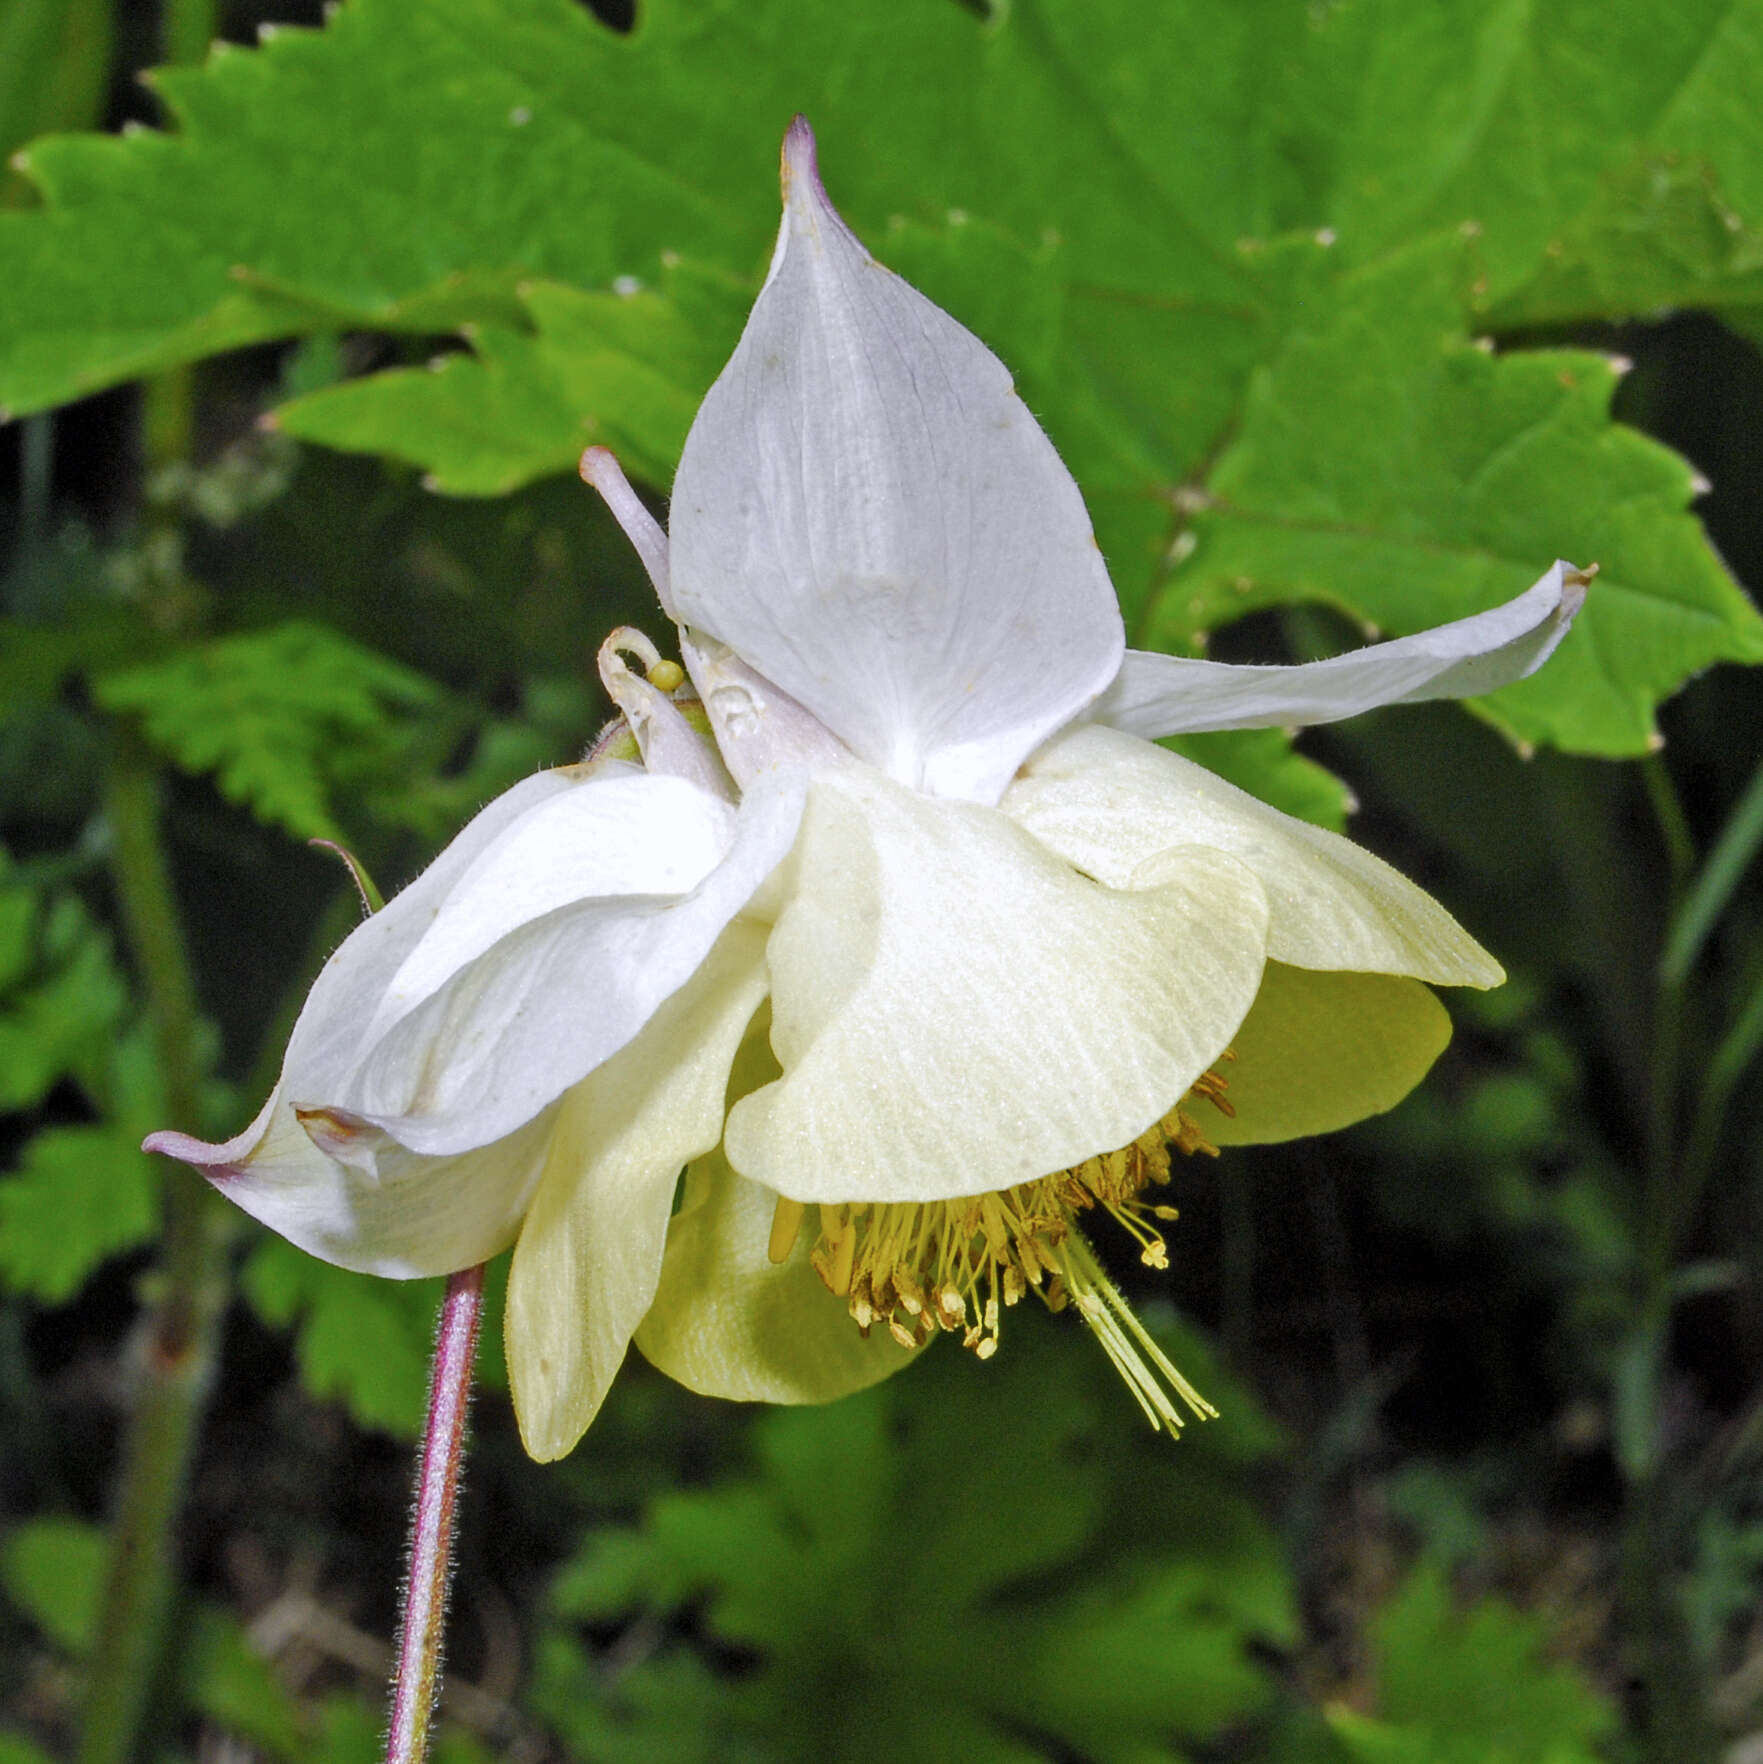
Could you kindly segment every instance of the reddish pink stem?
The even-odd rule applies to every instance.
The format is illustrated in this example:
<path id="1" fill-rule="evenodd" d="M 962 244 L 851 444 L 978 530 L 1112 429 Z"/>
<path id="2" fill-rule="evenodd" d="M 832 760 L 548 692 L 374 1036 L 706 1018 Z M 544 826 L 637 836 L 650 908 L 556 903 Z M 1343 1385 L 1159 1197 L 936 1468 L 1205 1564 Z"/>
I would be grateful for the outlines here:
<path id="1" fill-rule="evenodd" d="M 441 1309 L 429 1393 L 386 1752 L 386 1764 L 422 1764 L 428 1753 L 432 1721 L 440 1687 L 447 1600 L 453 1568 L 453 1541 L 474 1362 L 482 1310 L 483 1266 L 478 1266 L 449 1276 Z"/>

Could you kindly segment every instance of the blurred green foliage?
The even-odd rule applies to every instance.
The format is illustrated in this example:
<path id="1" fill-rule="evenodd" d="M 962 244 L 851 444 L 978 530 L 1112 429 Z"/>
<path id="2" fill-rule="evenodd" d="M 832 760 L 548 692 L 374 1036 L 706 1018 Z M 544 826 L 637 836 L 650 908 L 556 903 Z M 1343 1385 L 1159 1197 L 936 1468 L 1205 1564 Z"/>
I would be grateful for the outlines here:
<path id="1" fill-rule="evenodd" d="M 1512 1 L 1284 0 L 1136 7 L 1119 0 L 640 0 L 629 32 L 570 0 L 351 0 L 327 19 L 239 0 L 209 61 L 154 77 L 162 127 L 35 136 L 139 119 L 123 82 L 200 12 L 80 0 L 17 0 L 0 11 L 0 146 L 23 148 L 0 205 L 0 562 L 0 1513 L 0 1764 L 70 1755 L 105 1625 L 106 1521 L 176 1287 L 185 1174 L 134 1149 L 182 1095 L 189 1128 L 231 1132 L 260 1102 L 305 984 L 358 912 L 350 878 L 301 840 L 338 840 L 395 887 L 485 798 L 593 738 L 592 651 L 611 626 L 654 616 L 634 561 L 569 469 L 598 440 L 658 492 L 765 270 L 781 127 L 807 111 L 837 200 L 877 251 L 994 345 L 1081 481 L 1137 642 L 1243 659 L 1309 655 L 1458 616 L 1525 586 L 1556 554 L 1603 566 L 1580 626 L 1544 674 L 1475 708 L 1396 711 L 1293 745 L 1280 731 L 1190 739 L 1183 750 L 1296 814 L 1345 825 L 1428 880 L 1513 969 L 1503 992 L 1455 1003 L 1458 1045 L 1402 1110 L 1337 1140 L 1184 1170 L 1171 1316 L 1139 1299 L 1226 1414 L 1173 1449 L 1149 1437 L 1078 1331 L 1027 1318 L 986 1367 L 946 1350 L 845 1404 L 759 1416 L 690 1399 L 634 1366 L 576 1459 L 539 1470 L 515 1447 L 490 1329 L 442 1761 L 916 1758 L 1095 1764 L 1564 1764 L 1741 1759 L 1763 1729 L 1763 1117 L 1753 1076 L 1763 1033 L 1763 693 L 1717 661 L 1762 661 L 1763 506 L 1763 0 L 1617 9 Z M 179 1575 L 134 1756 L 370 1759 L 436 1288 L 346 1275 L 252 1229 L 214 1239 L 226 1333 L 192 1377 L 207 1425 L 180 1494 Z M 117 790 L 142 781 L 165 895 L 144 887 Z"/>
<path id="2" fill-rule="evenodd" d="M 922 1372 L 822 1410 L 777 1410 L 752 1430 L 753 1474 L 653 1499 L 639 1527 L 593 1535 L 552 1584 L 534 1698 L 583 1759 L 696 1756 L 1059 1758 L 1166 1757 L 1172 1744 L 1221 1732 L 1264 1711 L 1275 1689 L 1249 1648 L 1291 1642 L 1297 1622 L 1276 1538 L 1245 1498 L 1240 1480 L 1276 1438 L 1245 1401 L 1192 1452 L 1173 1459 L 1128 1422 L 1123 1393 L 1096 1383 L 1084 1343 L 1061 1331 L 1040 1355 L 1021 1356 L 976 1388 L 957 1356 L 934 1355 Z M 692 1640 L 654 1646 L 607 1683 L 577 1626 L 662 1638 L 690 1611 Z M 717 1687 L 715 1662 L 734 1653 L 749 1663 L 733 1683 Z"/>
<path id="3" fill-rule="evenodd" d="M 169 659 L 103 675 L 93 682 L 94 697 L 101 710 L 139 717 L 148 739 L 188 772 L 213 772 L 223 795 L 249 808 L 258 819 L 302 839 L 340 837 L 326 803 L 331 789 L 353 775 L 396 779 L 407 761 L 411 726 L 434 715 L 440 694 L 430 681 L 316 625 L 288 621 L 265 630 L 186 647 Z"/>
<path id="4" fill-rule="evenodd" d="M 1340 1708 L 1331 1712 L 1331 1721 L 1351 1756 L 1368 1764 L 1424 1759 L 1439 1764 L 1596 1764 L 1596 1742 L 1610 1733 L 1613 1712 L 1574 1673 L 1545 1662 L 1545 1631 L 1495 1598 L 1459 1612 L 1445 1574 L 1423 1563 L 1378 1614 L 1370 1629 L 1380 1683 L 1382 1719 L 1374 1722 Z"/>

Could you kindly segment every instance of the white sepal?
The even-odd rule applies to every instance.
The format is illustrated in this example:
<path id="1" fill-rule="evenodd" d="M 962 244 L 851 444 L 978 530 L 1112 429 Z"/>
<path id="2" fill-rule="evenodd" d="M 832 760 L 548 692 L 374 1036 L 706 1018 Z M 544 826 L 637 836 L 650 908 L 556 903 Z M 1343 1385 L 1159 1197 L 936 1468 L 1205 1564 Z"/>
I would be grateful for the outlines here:
<path id="1" fill-rule="evenodd" d="M 298 1017 L 284 1058 L 282 1081 L 290 1096 L 308 1104 L 336 1100 L 363 1049 L 366 1032 L 396 974 L 431 927 L 458 883 L 507 833 L 543 807 L 597 790 L 609 775 L 625 769 L 607 761 L 545 770 L 510 788 L 476 815 L 416 879 L 353 930 L 326 962 Z"/>
<path id="2" fill-rule="evenodd" d="M 1128 650 L 1117 679 L 1090 709 L 1088 720 L 1149 739 L 1187 732 L 1319 724 L 1342 719 L 1385 705 L 1479 696 L 1528 676 L 1544 663 L 1566 634 L 1584 601 L 1589 574 L 1559 561 L 1525 593 L 1487 611 L 1414 634 L 1327 659 L 1296 666 L 1227 664 Z"/>
<path id="3" fill-rule="evenodd" d="M 173 1130 L 149 1136 L 144 1149 L 181 1159 L 217 1185 L 245 1210 L 317 1257 L 354 1270 L 401 1277 L 448 1272 L 483 1259 L 509 1242 L 537 1171 L 543 1131 L 458 1156 L 422 1158 L 380 1143 L 366 1123 L 352 1124 L 353 1163 L 327 1156 L 301 1127 L 294 1104 L 322 1107 L 342 1095 L 364 1048 L 364 1034 L 394 978 L 471 867 L 530 815 L 589 793 L 604 782 L 607 767 L 579 765 L 542 772 L 511 788 L 481 811 L 416 879 L 352 932 L 321 970 L 292 1033 L 277 1088 L 252 1124 L 228 1141 L 213 1144 Z"/>
<path id="4" fill-rule="evenodd" d="M 737 812 L 727 802 L 678 777 L 660 777 L 616 763 L 586 786 L 538 806 L 508 828 L 464 871 L 435 911 L 432 922 L 388 984 L 362 1035 L 363 1053 L 377 1045 L 396 1024 L 466 968 L 527 927 L 571 906 L 687 895 L 715 869 L 732 843 Z M 337 1097 L 317 1096 L 298 1101 L 333 1102 Z"/>
<path id="5" fill-rule="evenodd" d="M 1120 614 L 1078 490 L 996 358 L 972 335 L 870 256 L 833 210 L 820 184 L 805 124 L 785 141 L 785 212 L 774 264 L 735 354 L 705 399 L 688 436 L 672 494 L 669 537 L 671 593 L 680 622 L 720 641 L 829 728 L 857 754 L 899 781 L 935 794 L 994 802 L 1026 752 L 1089 705 L 1117 674 L 1124 643 Z"/>
<path id="6" fill-rule="evenodd" d="M 803 779 L 779 773 L 761 780 L 744 796 L 727 853 L 691 892 L 680 896 L 624 896 L 579 900 L 526 922 L 462 967 L 382 1036 L 360 1063 L 336 1106 L 372 1121 L 410 1149 L 439 1154 L 489 1142 L 511 1132 L 631 1041 L 661 1004 L 692 977 L 727 924 L 744 908 L 791 847 L 802 811 Z"/>
<path id="7" fill-rule="evenodd" d="M 427 1277 L 472 1266 L 503 1250 L 514 1238 L 542 1168 L 555 1110 L 547 1110 L 498 1143 L 439 1158 L 410 1152 L 369 1124 L 309 1116 L 303 1124 L 279 1087 L 251 1127 L 230 1142 L 212 1146 L 177 1132 L 151 1135 L 145 1148 L 181 1159 L 200 1172 L 240 1208 L 311 1255 L 352 1271 L 396 1278 Z"/>

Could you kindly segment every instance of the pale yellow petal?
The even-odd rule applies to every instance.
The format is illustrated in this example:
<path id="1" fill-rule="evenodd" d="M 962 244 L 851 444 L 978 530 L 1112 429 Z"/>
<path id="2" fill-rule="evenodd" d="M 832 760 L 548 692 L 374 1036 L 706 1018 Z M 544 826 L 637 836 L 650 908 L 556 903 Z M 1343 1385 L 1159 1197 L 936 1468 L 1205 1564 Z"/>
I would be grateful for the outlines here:
<path id="1" fill-rule="evenodd" d="M 516 1246 L 509 1281 L 505 1335 L 512 1393 L 527 1451 L 538 1460 L 557 1458 L 572 1448 L 596 1413 L 656 1287 L 675 1184 L 682 1168 L 719 1139 L 731 1060 L 765 992 L 763 931 L 739 921 L 725 930 L 697 975 L 663 1004 L 636 1038 L 574 1088 L 561 1105 L 546 1166 Z"/>
<path id="2" fill-rule="evenodd" d="M 1237 1116 L 1229 1119 L 1204 1103 L 1189 1108 L 1204 1135 L 1219 1145 L 1274 1142 L 1331 1131 L 1393 1107 L 1422 1079 L 1450 1039 L 1451 1021 L 1435 996 L 1420 982 L 1388 975 L 1320 972 L 1269 962 L 1255 1004 L 1234 1039 L 1235 1062 L 1218 1066 Z"/>
<path id="3" fill-rule="evenodd" d="M 833 1295 L 808 1263 L 815 1231 L 813 1216 L 798 1218 L 794 1241 L 776 1264 L 771 1260 L 773 1225 L 780 1197 L 732 1171 L 720 1145 L 689 1167 L 681 1205 L 671 1223 L 659 1286 L 635 1343 L 662 1372 L 699 1393 L 731 1399 L 792 1403 L 828 1401 L 888 1377 L 913 1358 L 882 1327 L 863 1338 L 843 1301 Z M 780 1071 L 769 1043 L 770 1010 L 762 1007 L 735 1058 L 727 1094 L 735 1100 L 774 1080 Z"/>
<path id="4" fill-rule="evenodd" d="M 732 1107 L 725 1142 L 731 1165 L 768 1188 L 805 1200 L 930 1200 L 1009 1187 L 1128 1143 L 1164 1113 L 1231 1040 L 1259 986 L 1266 925 L 1265 897 L 1253 874 L 1227 854 L 1195 849 L 1160 854 L 1153 884 L 1128 892 L 1083 877 L 993 809 L 919 795 L 864 767 L 816 781 L 784 885 L 786 897 L 770 942 L 774 1044 L 784 1075 Z"/>
<path id="5" fill-rule="evenodd" d="M 659 1287 L 635 1339 L 638 1347 L 660 1371 L 699 1393 L 731 1399 L 780 1403 L 826 1402 L 877 1382 L 908 1364 L 915 1354 L 900 1347 L 880 1324 L 864 1339 L 842 1300 L 833 1295 L 808 1263 L 816 1226 L 811 1211 L 784 1262 L 772 1265 L 767 1252 L 778 1196 L 732 1171 L 719 1149 L 694 1163 L 688 1173 L 683 1202 L 670 1227 Z"/>
<path id="6" fill-rule="evenodd" d="M 1282 814 L 1195 764 L 1142 739 L 1088 724 L 1066 731 L 1034 754 L 999 805 L 1004 812 L 1077 867 L 1118 888 L 1141 886 L 1143 866 L 1169 847 L 1203 845 L 1230 853 L 1255 872 L 1266 889 L 1270 912 L 1268 957 L 1297 967 L 1404 975 L 1438 984 L 1490 987 L 1503 981 L 1503 970 L 1436 901 L 1390 866 L 1347 839 Z"/>

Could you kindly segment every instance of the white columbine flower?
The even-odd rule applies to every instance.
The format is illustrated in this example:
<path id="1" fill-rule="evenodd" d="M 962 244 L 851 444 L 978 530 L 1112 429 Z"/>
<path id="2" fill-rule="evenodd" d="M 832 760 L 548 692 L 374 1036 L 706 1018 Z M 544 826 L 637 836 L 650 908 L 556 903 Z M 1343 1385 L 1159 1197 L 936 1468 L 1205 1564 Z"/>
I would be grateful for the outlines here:
<path id="1" fill-rule="evenodd" d="M 346 939 L 312 989 L 272 1098 L 246 1132 L 220 1146 L 161 1132 L 148 1145 L 191 1162 L 255 1217 L 329 1262 L 398 1278 L 459 1270 L 514 1244 L 505 1330 L 515 1405 L 534 1456 L 566 1453 L 592 1418 L 629 1343 L 698 1391 L 780 1401 L 824 1400 L 886 1375 L 939 1330 L 991 1353 L 1004 1309 L 1026 1293 L 1081 1311 L 1154 1421 L 1179 1426 L 1175 1396 L 1204 1411 L 1105 1277 L 1084 1233 L 1109 1214 L 1159 1266 L 1170 1154 L 1326 1131 L 1391 1106 L 1420 1079 L 1449 1036 L 1446 1016 L 1424 983 L 1490 987 L 1502 970 L 1429 896 L 1350 842 L 1287 817 L 1152 742 L 1180 731 L 1317 723 L 1388 703 L 1480 693 L 1530 673 L 1558 643 L 1583 598 L 1583 577 L 1560 563 L 1515 601 L 1435 630 L 1304 667 L 1242 667 L 1132 652 L 1078 490 L 997 361 L 978 340 L 871 257 L 828 202 L 800 119 L 783 147 L 783 229 L 745 334 L 688 435 L 664 537 L 603 451 L 583 461 L 647 564 L 695 692 L 638 632 L 614 633 L 600 666 L 633 740 L 525 781 L 485 808 L 417 880 Z"/>

